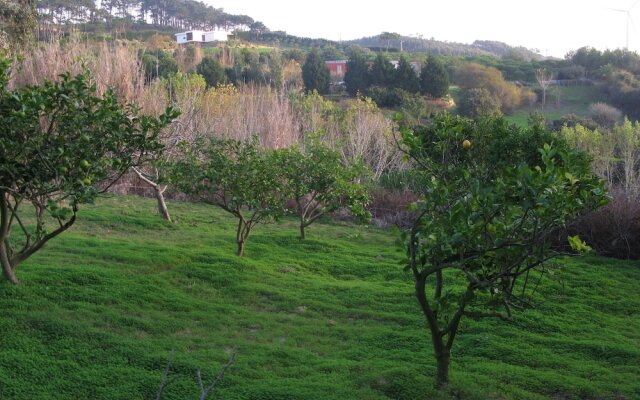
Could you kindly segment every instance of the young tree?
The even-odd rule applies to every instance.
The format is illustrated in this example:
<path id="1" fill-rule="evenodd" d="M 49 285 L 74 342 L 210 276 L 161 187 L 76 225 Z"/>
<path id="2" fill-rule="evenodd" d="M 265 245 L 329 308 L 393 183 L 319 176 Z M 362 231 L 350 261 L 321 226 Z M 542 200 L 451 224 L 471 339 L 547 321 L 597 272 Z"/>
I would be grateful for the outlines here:
<path id="1" fill-rule="evenodd" d="M 108 91 L 102 98 L 97 97 L 86 73 L 73 77 L 65 73 L 57 83 L 48 82 L 42 87 L 29 87 L 14 91 L 7 91 L 6 60 L 0 63 L 0 158 L 0 262 L 5 280 L 18 284 L 15 272 L 17 266 L 43 247 L 47 242 L 68 229 L 74 224 L 81 204 L 91 202 L 97 194 L 131 167 L 140 164 L 150 152 L 159 152 L 162 146 L 158 141 L 158 133 L 177 114 L 170 110 L 158 119 L 139 115 L 133 106 L 120 104 L 112 91 Z"/>
<path id="2" fill-rule="evenodd" d="M 303 151 L 298 146 L 277 151 L 278 166 L 283 182 L 283 187 L 287 188 L 287 197 L 291 197 L 295 201 L 296 207 L 295 212 L 298 216 L 300 221 L 300 235 L 302 239 L 306 238 L 305 229 L 314 222 L 324 215 L 335 210 L 345 207 L 355 216 L 360 219 L 368 219 L 368 213 L 365 209 L 368 199 L 368 189 L 359 181 L 367 174 L 364 167 L 360 161 L 347 166 L 342 162 L 340 154 L 314 141 L 306 145 Z"/>
<path id="3" fill-rule="evenodd" d="M 369 84 L 369 69 L 364 55 L 360 51 L 354 50 L 346 65 L 347 70 L 345 74 L 344 80 L 347 92 L 352 96 L 355 96 L 359 93 L 364 93 Z"/>
<path id="4" fill-rule="evenodd" d="M 542 108 L 543 112 L 546 104 L 546 97 L 547 91 L 552 81 L 552 75 L 544 69 L 537 69 L 535 72 L 535 76 L 537 81 L 541 88 L 543 93 L 542 104 Z"/>
<path id="5" fill-rule="evenodd" d="M 404 236 L 407 253 L 406 269 L 412 273 L 415 284 L 415 296 L 427 321 L 437 363 L 437 386 L 447 385 L 452 348 L 463 317 L 477 318 L 490 317 L 511 320 L 513 311 L 523 309 L 532 304 L 537 284 L 531 284 L 549 269 L 548 260 L 561 254 L 551 247 L 553 232 L 573 218 L 606 202 L 607 198 L 602 182 L 591 174 L 587 159 L 559 142 L 551 143 L 553 136 L 537 129 L 522 130 L 499 119 L 475 121 L 445 115 L 436 118 L 435 123 L 414 132 L 402 130 L 403 149 L 418 167 L 416 173 L 424 178 L 423 198 L 416 206 L 417 218 L 412 227 Z M 575 236 L 569 242 L 575 250 L 585 249 L 586 245 Z"/>
<path id="6" fill-rule="evenodd" d="M 251 232 L 256 224 L 271 222 L 284 213 L 284 204 L 283 189 L 276 173 L 274 155 L 260 147 L 256 136 L 244 141 L 228 139 L 223 140 L 211 138 L 209 143 L 198 143 L 185 149 L 185 156 L 173 164 L 172 179 L 173 184 L 187 194 L 197 196 L 206 203 L 217 206 L 236 217 L 238 221 L 236 233 L 237 255 L 242 256 Z"/>
<path id="7" fill-rule="evenodd" d="M 448 93 L 449 85 L 449 81 L 447 71 L 439 59 L 432 55 L 429 55 L 421 70 L 420 77 L 420 86 L 422 94 L 435 98 L 440 98 L 444 96 Z"/>
<path id="8" fill-rule="evenodd" d="M 416 74 L 416 73 L 411 65 L 405 57 L 401 56 L 399 61 L 398 66 L 395 72 L 395 86 L 411 93 L 418 93 L 420 90 L 420 83 Z"/>
<path id="9" fill-rule="evenodd" d="M 308 55 L 302 69 L 302 75 L 305 88 L 307 92 L 316 91 L 321 94 L 327 94 L 329 91 L 330 77 L 330 73 L 328 68 L 316 49 L 314 48 Z"/>

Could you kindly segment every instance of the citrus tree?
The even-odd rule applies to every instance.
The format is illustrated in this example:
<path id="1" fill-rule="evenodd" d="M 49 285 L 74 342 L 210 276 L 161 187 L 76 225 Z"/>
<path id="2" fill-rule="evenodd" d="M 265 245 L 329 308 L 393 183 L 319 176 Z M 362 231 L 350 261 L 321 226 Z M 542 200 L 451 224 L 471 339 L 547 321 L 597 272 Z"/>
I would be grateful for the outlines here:
<path id="1" fill-rule="evenodd" d="M 361 180 L 367 173 L 366 169 L 361 162 L 355 162 L 350 165 L 344 164 L 339 153 L 324 146 L 316 141 L 310 141 L 303 150 L 296 146 L 276 151 L 278 170 L 288 197 L 292 198 L 295 203 L 295 213 L 299 219 L 300 237 L 305 240 L 306 234 L 305 229 L 324 215 L 344 207 L 348 209 L 352 215 L 362 220 L 368 219 L 369 215 L 365 208 L 368 201 L 368 190 Z"/>
<path id="2" fill-rule="evenodd" d="M 17 266 L 43 247 L 47 242 L 68 229 L 74 224 L 80 205 L 94 200 L 97 194 L 106 188 L 131 167 L 140 164 L 149 152 L 158 152 L 162 146 L 157 140 L 158 132 L 177 114 L 171 109 L 158 118 L 138 116 L 135 107 L 121 104 L 110 90 L 98 98 L 86 72 L 73 78 L 68 74 L 63 75 L 58 82 L 47 82 L 43 87 L 31 87 L 10 91 L 6 89 L 8 61 L 0 61 L 0 262 L 5 280 L 18 284 L 15 272 Z"/>
<path id="3" fill-rule="evenodd" d="M 236 233 L 237 255 L 242 256 L 251 232 L 255 225 L 273 221 L 284 213 L 284 201 L 282 184 L 276 172 L 273 152 L 261 148 L 255 135 L 252 139 L 240 140 L 210 138 L 208 142 L 199 141 L 184 149 L 184 155 L 172 165 L 171 180 L 174 185 L 185 193 L 196 197 L 206 203 L 217 206 L 236 217 L 238 221 Z"/>
<path id="4" fill-rule="evenodd" d="M 403 234 L 405 248 L 407 252 L 406 269 L 413 274 L 415 295 L 427 321 L 437 363 L 437 385 L 441 387 L 448 383 L 451 352 L 463 317 L 476 318 L 490 317 L 511 320 L 515 310 L 521 310 L 533 304 L 536 286 L 532 284 L 550 267 L 548 261 L 561 254 L 552 247 L 554 233 L 571 219 L 606 202 L 607 198 L 602 182 L 590 173 L 589 162 L 583 155 L 569 149 L 550 134 L 535 128 L 525 130 L 509 125 L 501 118 L 475 121 L 445 115 L 436 118 L 431 125 L 413 131 L 401 130 L 403 150 L 412 161 L 424 182 L 422 198 L 416 205 L 417 217 L 411 229 Z M 586 245 L 577 238 L 571 238 L 570 243 L 577 250 L 587 249 Z"/>

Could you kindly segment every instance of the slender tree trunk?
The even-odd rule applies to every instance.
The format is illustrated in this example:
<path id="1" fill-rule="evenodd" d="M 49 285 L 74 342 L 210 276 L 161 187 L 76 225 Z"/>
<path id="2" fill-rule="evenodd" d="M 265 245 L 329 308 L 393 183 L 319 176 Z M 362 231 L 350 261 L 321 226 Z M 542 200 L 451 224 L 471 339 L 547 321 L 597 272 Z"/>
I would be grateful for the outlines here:
<path id="1" fill-rule="evenodd" d="M 436 387 L 441 388 L 446 387 L 449 381 L 450 350 L 445 346 L 443 346 L 440 351 L 436 353 L 437 366 Z"/>
<path id="2" fill-rule="evenodd" d="M 422 310 L 427 320 L 430 331 L 437 364 L 436 387 L 443 388 L 448 384 L 449 380 L 450 347 L 445 344 L 443 336 L 440 331 L 437 320 L 437 317 L 430 306 L 425 291 L 426 277 L 417 277 L 415 288 L 415 293 Z"/>
<path id="3" fill-rule="evenodd" d="M 157 201 L 158 210 L 161 216 L 167 221 L 171 222 L 171 218 L 164 198 L 164 193 L 166 186 L 161 189 L 159 185 L 153 187 L 155 196 Z"/>
<path id="4" fill-rule="evenodd" d="M 305 225 L 305 221 L 304 216 L 301 215 L 300 218 L 300 238 L 304 240 L 305 238 L 306 240 Z"/>
<path id="5" fill-rule="evenodd" d="M 241 239 L 240 238 L 237 242 L 237 256 L 242 258 L 244 250 L 245 246 L 245 242 Z"/>
<path id="6" fill-rule="evenodd" d="M 0 264 L 2 264 L 2 269 L 4 278 L 13 284 L 18 284 L 19 282 L 16 277 L 14 269 L 11 264 L 8 255 L 5 243 L 0 243 Z"/>

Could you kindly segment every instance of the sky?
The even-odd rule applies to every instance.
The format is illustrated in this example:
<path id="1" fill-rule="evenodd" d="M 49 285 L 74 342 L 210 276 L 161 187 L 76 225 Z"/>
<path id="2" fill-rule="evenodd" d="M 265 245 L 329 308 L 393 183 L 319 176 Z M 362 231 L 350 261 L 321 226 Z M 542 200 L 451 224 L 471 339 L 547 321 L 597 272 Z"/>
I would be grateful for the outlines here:
<path id="1" fill-rule="evenodd" d="M 411 0 L 321 0 L 203 0 L 208 4 L 232 14 L 244 14 L 262 22 L 272 30 L 282 30 L 293 35 L 334 40 L 347 40 L 376 35 L 384 31 L 451 42 L 471 43 L 475 40 L 496 40 L 515 46 L 537 49 L 542 55 L 562 57 L 569 51 L 585 46 L 590 46 L 602 50 L 626 47 L 627 13 L 610 9 L 630 10 L 629 50 L 640 51 L 640 31 L 635 29 L 635 20 L 640 28 L 640 0 Z"/>

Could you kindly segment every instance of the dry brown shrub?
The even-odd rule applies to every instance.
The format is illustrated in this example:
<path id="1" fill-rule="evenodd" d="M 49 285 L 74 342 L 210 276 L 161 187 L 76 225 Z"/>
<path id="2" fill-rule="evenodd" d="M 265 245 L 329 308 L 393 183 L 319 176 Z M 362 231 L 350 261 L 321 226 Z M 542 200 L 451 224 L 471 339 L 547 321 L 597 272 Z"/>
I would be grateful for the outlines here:
<path id="1" fill-rule="evenodd" d="M 103 94 L 110 86 L 123 101 L 138 101 L 142 99 L 144 88 L 144 73 L 142 65 L 137 56 L 137 46 L 130 42 L 115 41 L 111 43 L 103 42 L 98 44 L 85 42 L 75 37 L 66 43 L 54 42 L 42 44 L 28 51 L 21 60 L 15 62 L 13 66 L 9 86 L 13 88 L 29 85 L 41 85 L 47 80 L 54 81 L 62 74 L 68 72 L 74 75 L 82 72 L 85 68 L 89 70 L 95 83 L 98 94 Z"/>

